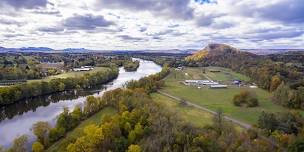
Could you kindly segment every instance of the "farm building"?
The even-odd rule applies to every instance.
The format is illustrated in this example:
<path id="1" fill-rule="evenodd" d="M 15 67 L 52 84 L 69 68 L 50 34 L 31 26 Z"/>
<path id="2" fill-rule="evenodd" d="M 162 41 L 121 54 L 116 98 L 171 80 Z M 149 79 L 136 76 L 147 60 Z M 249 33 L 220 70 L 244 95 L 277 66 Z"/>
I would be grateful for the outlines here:
<path id="1" fill-rule="evenodd" d="M 254 88 L 252 89 L 258 88 L 258 87 L 254 85 L 250 85 L 252 86 L 249 86 L 249 88 Z"/>
<path id="2" fill-rule="evenodd" d="M 198 84 L 198 80 L 185 80 L 184 83 L 186 85 L 197 85 Z"/>
<path id="3" fill-rule="evenodd" d="M 232 83 L 235 85 L 240 85 L 242 81 L 240 80 L 234 80 Z"/>
<path id="4" fill-rule="evenodd" d="M 198 83 L 198 80 L 185 80 L 185 83 Z"/>
<path id="5" fill-rule="evenodd" d="M 225 85 L 222 85 L 219 84 L 215 85 L 210 85 L 210 88 L 215 89 L 227 88 L 229 86 Z"/>
<path id="6" fill-rule="evenodd" d="M 174 69 L 177 71 L 183 70 L 183 67 L 178 67 Z"/>
<path id="7" fill-rule="evenodd" d="M 209 82 L 205 82 L 199 84 L 206 85 L 218 85 L 220 83 L 211 81 Z"/>
<path id="8" fill-rule="evenodd" d="M 185 84 L 190 85 L 217 85 L 220 83 L 212 81 L 208 80 L 185 80 Z"/>

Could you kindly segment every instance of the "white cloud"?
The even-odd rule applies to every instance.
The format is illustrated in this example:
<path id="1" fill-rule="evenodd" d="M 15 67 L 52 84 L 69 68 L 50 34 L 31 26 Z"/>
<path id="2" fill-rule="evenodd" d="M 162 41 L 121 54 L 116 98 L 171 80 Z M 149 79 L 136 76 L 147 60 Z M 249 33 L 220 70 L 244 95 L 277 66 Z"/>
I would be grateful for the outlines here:
<path id="1" fill-rule="evenodd" d="M 112 1 L 106 5 L 101 0 L 84 0 L 80 1 L 70 0 L 39 0 L 39 3 L 32 0 L 26 0 L 27 2 L 16 4 L 7 0 L 0 3 L 0 46 L 11 47 L 36 46 L 44 46 L 59 49 L 67 47 L 84 47 L 92 49 L 124 49 L 128 50 L 133 49 L 159 49 L 182 48 L 199 48 L 210 42 L 228 43 L 243 48 L 257 48 L 270 47 L 277 48 L 282 47 L 297 48 L 304 45 L 303 32 L 304 34 L 303 5 L 299 0 L 270 0 L 266 1 L 262 0 L 213 0 L 212 3 L 198 3 L 193 0 L 184 2 L 172 0 L 150 0 L 146 1 L 132 0 L 118 0 Z M 279 13 L 275 14 L 270 11 L 277 12 L 285 5 L 284 14 Z"/>

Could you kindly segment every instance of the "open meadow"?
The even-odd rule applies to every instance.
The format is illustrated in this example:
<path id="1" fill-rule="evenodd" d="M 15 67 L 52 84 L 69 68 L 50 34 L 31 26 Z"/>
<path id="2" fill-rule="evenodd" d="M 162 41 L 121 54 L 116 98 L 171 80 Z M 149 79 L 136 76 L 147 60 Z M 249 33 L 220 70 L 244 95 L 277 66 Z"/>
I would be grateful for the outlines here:
<path id="1" fill-rule="evenodd" d="M 187 123 L 189 123 L 197 127 L 202 127 L 208 124 L 211 124 L 213 116 L 209 113 L 195 108 L 187 105 L 183 105 L 177 101 L 161 94 L 157 93 L 153 93 L 151 96 L 153 100 L 154 101 L 162 106 L 169 111 L 176 114 L 180 116 L 181 119 Z"/>
<path id="2" fill-rule="evenodd" d="M 27 82 L 45 81 L 49 81 L 53 79 L 60 78 L 64 79 L 70 77 L 79 77 L 84 75 L 88 73 L 93 73 L 101 71 L 111 70 L 109 68 L 105 67 L 96 67 L 92 70 L 88 71 L 81 71 L 77 72 L 73 71 L 67 72 L 60 74 L 46 77 L 46 78 L 34 80 L 28 80 Z"/>

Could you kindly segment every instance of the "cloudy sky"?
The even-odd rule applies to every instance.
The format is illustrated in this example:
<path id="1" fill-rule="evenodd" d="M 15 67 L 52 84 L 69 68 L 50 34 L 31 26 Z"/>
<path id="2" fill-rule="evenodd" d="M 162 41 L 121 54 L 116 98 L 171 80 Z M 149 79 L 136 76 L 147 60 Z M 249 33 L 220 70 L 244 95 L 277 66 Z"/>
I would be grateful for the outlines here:
<path id="1" fill-rule="evenodd" d="M 226 43 L 241 48 L 304 48 L 304 4 L 303 0 L 195 0 L 0 0 L 0 46 L 7 47 L 22 47 L 35 46 L 50 47 L 55 49 L 70 48 L 83 48 L 107 50 L 120 49 L 132 50 L 151 49 L 173 49 L 202 48 L 208 43 Z"/>

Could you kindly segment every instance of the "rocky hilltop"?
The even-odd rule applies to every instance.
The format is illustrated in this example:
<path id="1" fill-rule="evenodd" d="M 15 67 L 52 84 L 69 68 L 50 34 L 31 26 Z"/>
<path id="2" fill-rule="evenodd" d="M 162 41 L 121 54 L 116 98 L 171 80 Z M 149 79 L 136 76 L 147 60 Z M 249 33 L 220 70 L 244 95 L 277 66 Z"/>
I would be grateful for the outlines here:
<path id="1" fill-rule="evenodd" d="M 190 56 L 186 57 L 186 60 L 191 61 L 200 61 L 204 59 L 209 57 L 222 56 L 240 55 L 256 56 L 254 54 L 247 52 L 241 51 L 238 49 L 228 45 L 224 44 L 209 44 L 203 49 L 197 52 Z"/>

